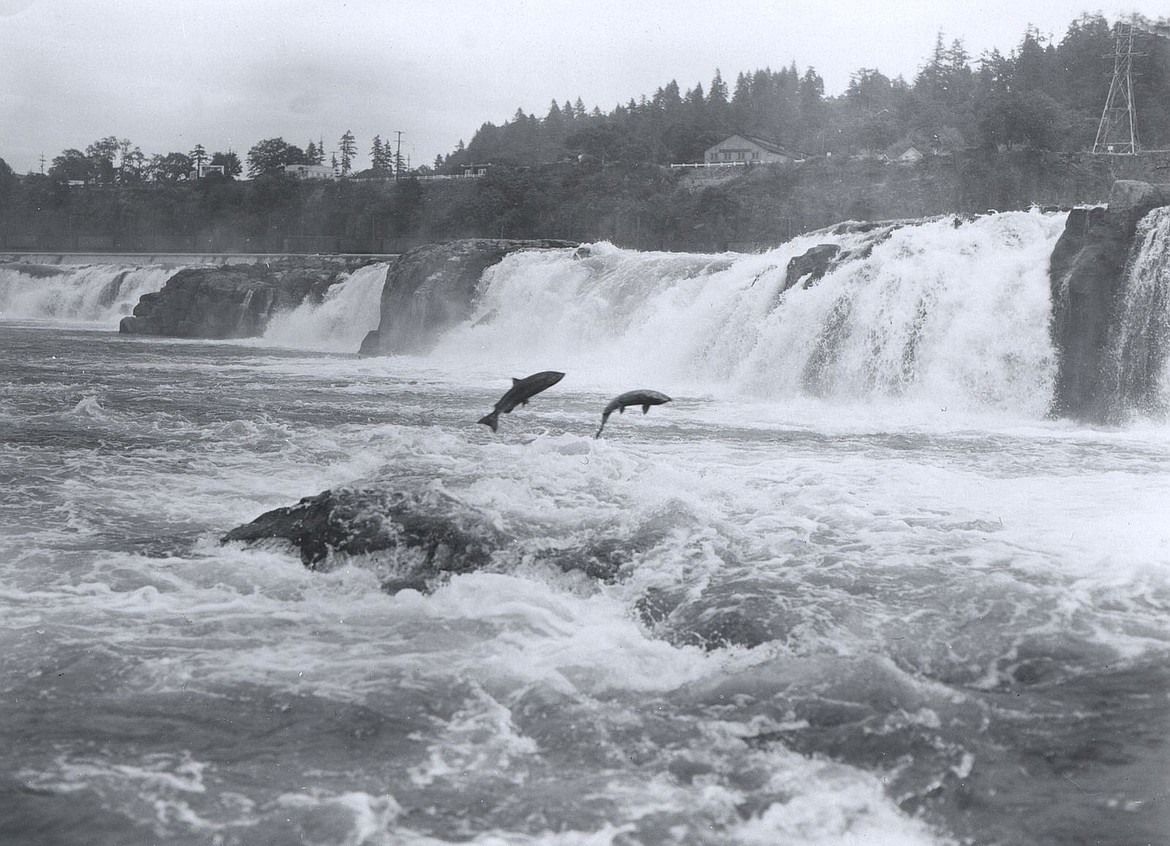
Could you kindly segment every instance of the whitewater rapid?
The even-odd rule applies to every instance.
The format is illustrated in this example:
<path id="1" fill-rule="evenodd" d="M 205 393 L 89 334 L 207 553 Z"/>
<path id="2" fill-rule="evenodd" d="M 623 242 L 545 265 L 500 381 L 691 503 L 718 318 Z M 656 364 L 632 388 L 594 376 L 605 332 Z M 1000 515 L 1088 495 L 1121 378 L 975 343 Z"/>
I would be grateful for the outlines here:
<path id="1" fill-rule="evenodd" d="M 0 324 L 7 364 L 0 374 L 0 562 L 1 840 L 83 846 L 174 844 L 369 846 L 569 846 L 819 844 L 826 846 L 1156 842 L 1166 828 L 1170 570 L 1170 430 L 1155 412 L 1108 430 L 1045 417 L 1052 376 L 1045 265 L 1061 220 L 1027 213 L 816 232 L 761 255 L 640 253 L 609 246 L 514 254 L 483 276 L 471 316 L 422 356 L 357 357 L 354 344 L 376 322 L 382 268 L 357 270 L 321 301 L 277 317 L 264 338 L 213 342 L 122 336 L 95 294 L 123 270 L 74 277 L 72 313 L 7 294 Z M 385 587 L 404 570 L 433 564 L 415 547 L 330 556 L 314 571 L 285 543 L 221 543 L 230 529 L 324 491 L 373 491 L 423 504 L 443 539 L 470 535 L 490 552 L 473 562 L 451 552 L 414 587 Z M 517 377 L 553 367 L 567 376 L 490 429 L 475 424 Z M 609 418 L 603 439 L 593 438 L 605 403 L 622 389 L 664 389 L 672 403 Z M 782 292 L 790 260 L 825 242 L 853 257 Z M 1142 291 L 1165 284 L 1158 262 L 1133 277 Z"/>

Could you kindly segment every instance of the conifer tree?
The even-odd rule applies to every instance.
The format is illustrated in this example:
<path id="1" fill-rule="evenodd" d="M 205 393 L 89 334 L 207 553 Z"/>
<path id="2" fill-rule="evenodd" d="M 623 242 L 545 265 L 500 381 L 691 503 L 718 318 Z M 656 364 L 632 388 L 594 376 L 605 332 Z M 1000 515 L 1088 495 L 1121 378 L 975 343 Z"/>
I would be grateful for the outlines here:
<path id="1" fill-rule="evenodd" d="M 202 165 L 208 161 L 208 157 L 205 149 L 202 145 L 197 143 L 188 155 L 197 171 Z"/>
<path id="2" fill-rule="evenodd" d="M 389 142 L 383 142 L 379 136 L 375 136 L 371 150 L 371 165 L 373 170 L 383 175 L 390 173 L 394 168 L 391 146 Z"/>
<path id="3" fill-rule="evenodd" d="M 341 137 L 339 141 L 340 165 L 340 171 L 343 176 L 350 172 L 354 156 L 356 155 L 356 146 L 355 139 L 351 131 L 347 130 Z"/>

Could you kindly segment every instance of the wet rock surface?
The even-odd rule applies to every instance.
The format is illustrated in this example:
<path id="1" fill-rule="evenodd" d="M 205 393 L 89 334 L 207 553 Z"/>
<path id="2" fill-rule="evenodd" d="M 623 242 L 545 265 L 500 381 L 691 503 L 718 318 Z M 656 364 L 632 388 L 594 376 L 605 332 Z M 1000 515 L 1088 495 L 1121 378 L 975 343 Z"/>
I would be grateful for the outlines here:
<path id="1" fill-rule="evenodd" d="M 275 313 L 296 308 L 306 301 L 320 302 L 329 288 L 340 281 L 345 274 L 361 266 L 365 262 L 307 258 L 246 265 L 212 266 L 182 269 L 171 277 L 159 292 L 143 295 L 130 316 L 121 319 L 119 332 L 128 334 L 220 340 L 261 336 Z"/>
<path id="2" fill-rule="evenodd" d="M 1113 411 L 1108 407 L 1105 374 L 1111 328 L 1116 323 L 1121 289 L 1125 280 L 1126 267 L 1138 222 L 1152 209 L 1170 204 L 1170 186 L 1126 181 L 1116 182 L 1107 207 L 1076 208 L 1070 211 L 1065 228 L 1052 253 L 1049 270 L 1052 304 L 1051 336 L 1058 355 L 1058 369 L 1052 415 L 1094 422 L 1110 423 Z"/>
<path id="3" fill-rule="evenodd" d="M 392 491 L 379 488 L 339 488 L 301 499 L 297 504 L 273 509 L 221 536 L 221 542 L 292 547 L 309 570 L 327 571 L 359 558 L 377 573 L 384 589 L 392 593 L 409 587 L 426 593 L 446 574 L 513 567 L 521 563 L 548 564 L 565 573 L 579 573 L 591 580 L 613 582 L 643 549 L 637 542 L 604 537 L 581 544 L 559 547 L 528 543 L 498 526 L 492 516 L 442 490 Z"/>
<path id="4" fill-rule="evenodd" d="M 382 355 L 426 352 L 443 331 L 468 319 L 471 313 L 477 286 L 484 271 L 511 253 L 524 250 L 576 248 L 578 242 L 547 240 L 468 239 L 421 246 L 400 256 L 389 269 L 380 307 L 381 313 L 379 328 L 370 332 L 362 343 L 360 352 L 365 355 Z"/>

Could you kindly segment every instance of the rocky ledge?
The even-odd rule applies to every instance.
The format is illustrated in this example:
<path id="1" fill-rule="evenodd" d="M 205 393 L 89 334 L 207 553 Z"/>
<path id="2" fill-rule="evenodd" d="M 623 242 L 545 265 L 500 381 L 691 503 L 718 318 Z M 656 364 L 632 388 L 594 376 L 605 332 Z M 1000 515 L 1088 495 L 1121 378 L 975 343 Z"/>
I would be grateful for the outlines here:
<path id="1" fill-rule="evenodd" d="M 359 260 L 341 260 L 308 257 L 255 264 L 189 268 L 172 275 L 160 292 L 143 295 L 130 316 L 123 318 L 119 325 L 120 333 L 184 338 L 225 339 L 261 336 L 272 317 L 278 312 L 295 308 L 305 302 L 320 302 L 328 288 L 341 280 L 342 276 L 365 263 Z"/>
<path id="2" fill-rule="evenodd" d="M 484 271 L 512 253 L 524 250 L 574 248 L 578 242 L 542 240 L 470 239 L 425 245 L 400 256 L 389 269 L 381 300 L 379 328 L 369 333 L 362 343 L 360 353 L 367 355 L 426 353 L 443 331 L 466 320 L 471 314 L 477 287 Z"/>
<path id="3" fill-rule="evenodd" d="M 1049 270 L 1052 304 L 1051 336 L 1058 355 L 1058 369 L 1052 415 L 1102 423 L 1114 422 L 1116 410 L 1109 407 L 1109 380 L 1107 374 L 1111 335 L 1116 326 L 1127 264 L 1139 221 L 1153 209 L 1170 204 L 1170 186 L 1131 181 L 1115 182 L 1107 206 L 1071 209 L 1064 230 L 1052 253 Z"/>

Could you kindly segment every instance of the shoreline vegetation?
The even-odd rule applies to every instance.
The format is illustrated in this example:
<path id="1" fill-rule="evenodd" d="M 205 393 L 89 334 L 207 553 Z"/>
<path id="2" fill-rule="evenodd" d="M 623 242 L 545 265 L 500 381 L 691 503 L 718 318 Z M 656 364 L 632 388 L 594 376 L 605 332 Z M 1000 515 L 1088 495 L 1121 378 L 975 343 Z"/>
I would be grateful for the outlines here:
<path id="1" fill-rule="evenodd" d="M 487 122 L 464 144 L 427 166 L 411 169 L 376 136 L 366 170 L 358 170 L 358 140 L 347 130 L 330 152 L 321 138 L 301 148 L 275 137 L 256 143 L 241 162 L 237 153 L 195 150 L 147 156 L 128 140 L 111 136 L 56 156 L 47 172 L 17 176 L 0 158 L 0 250 L 107 252 L 399 253 L 423 243 L 470 238 L 561 239 L 649 250 L 713 251 L 762 249 L 840 221 L 894 219 L 1103 203 L 1116 179 L 1170 182 L 1170 24 L 1136 19 L 1112 23 L 1101 15 L 1081 14 L 1059 40 L 1030 29 L 1008 54 L 993 50 L 973 58 L 958 39 L 947 44 L 942 34 L 913 81 L 888 78 L 876 69 L 858 69 L 844 94 L 828 98 L 815 68 L 757 69 L 726 83 L 718 69 L 710 83 L 684 90 L 675 81 L 605 113 L 580 101 L 552 101 L 544 118 L 520 110 L 501 127 Z M 1092 154 L 1111 82 L 1110 60 L 1123 27 L 1135 32 L 1134 91 L 1141 141 L 1137 155 Z M 765 140 L 790 154 L 784 163 L 720 168 L 676 167 L 704 162 L 707 149 L 734 134 Z"/>

